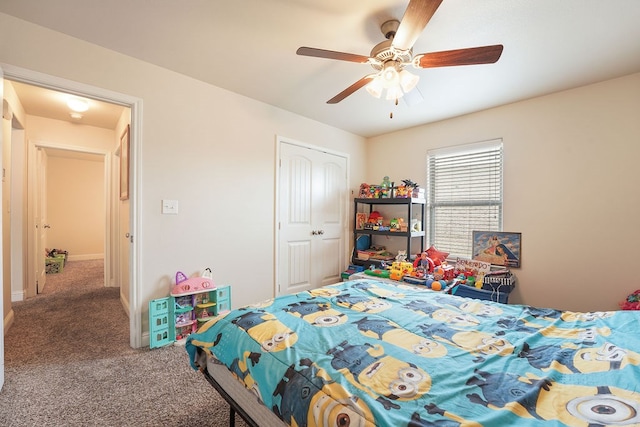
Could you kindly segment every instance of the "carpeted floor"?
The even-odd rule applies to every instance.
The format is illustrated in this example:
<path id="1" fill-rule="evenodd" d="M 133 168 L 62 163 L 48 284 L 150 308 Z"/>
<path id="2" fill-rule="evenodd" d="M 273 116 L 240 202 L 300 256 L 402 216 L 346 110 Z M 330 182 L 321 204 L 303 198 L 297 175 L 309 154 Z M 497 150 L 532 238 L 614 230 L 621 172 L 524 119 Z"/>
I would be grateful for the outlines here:
<path id="1" fill-rule="evenodd" d="M 158 349 L 132 349 L 129 345 L 129 321 L 119 300 L 119 288 L 103 288 L 103 261 L 71 261 L 66 264 L 63 273 L 48 275 L 44 292 L 32 299 L 14 304 L 15 320 L 5 337 L 5 384 L 0 396 L 0 426 L 227 426 L 229 413 L 227 404 L 197 371 L 191 370 L 184 347 L 170 346 Z M 236 426 L 247 426 L 239 417 Z"/>

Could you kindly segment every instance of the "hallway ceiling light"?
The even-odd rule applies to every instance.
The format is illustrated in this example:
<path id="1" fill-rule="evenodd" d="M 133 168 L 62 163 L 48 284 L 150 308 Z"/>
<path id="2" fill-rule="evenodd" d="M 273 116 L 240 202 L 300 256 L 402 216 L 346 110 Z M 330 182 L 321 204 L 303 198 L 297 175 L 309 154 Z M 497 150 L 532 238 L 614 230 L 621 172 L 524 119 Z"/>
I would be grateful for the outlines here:
<path id="1" fill-rule="evenodd" d="M 87 111 L 89 108 L 89 104 L 87 100 L 79 98 L 69 98 L 67 101 L 67 106 L 72 110 L 79 113 Z"/>

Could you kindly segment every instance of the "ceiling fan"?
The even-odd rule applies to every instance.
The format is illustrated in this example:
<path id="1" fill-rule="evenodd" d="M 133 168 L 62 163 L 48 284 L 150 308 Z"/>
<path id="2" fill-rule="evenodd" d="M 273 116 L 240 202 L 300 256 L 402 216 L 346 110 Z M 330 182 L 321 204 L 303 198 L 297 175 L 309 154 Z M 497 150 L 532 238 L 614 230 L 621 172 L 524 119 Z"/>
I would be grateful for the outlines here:
<path id="1" fill-rule="evenodd" d="M 378 98 L 386 89 L 386 98 L 395 101 L 413 89 L 418 81 L 419 77 L 408 72 L 405 68 L 410 65 L 418 69 L 451 66 L 497 63 L 503 51 L 503 45 L 494 45 L 427 53 L 413 55 L 412 47 L 443 0 L 410 0 L 407 8 L 401 21 L 393 20 L 382 23 L 381 30 L 387 40 L 375 45 L 369 56 L 367 56 L 308 47 L 301 47 L 295 52 L 299 55 L 370 64 L 376 72 L 365 76 L 326 102 L 330 104 L 336 104 L 365 86 L 369 93 Z"/>

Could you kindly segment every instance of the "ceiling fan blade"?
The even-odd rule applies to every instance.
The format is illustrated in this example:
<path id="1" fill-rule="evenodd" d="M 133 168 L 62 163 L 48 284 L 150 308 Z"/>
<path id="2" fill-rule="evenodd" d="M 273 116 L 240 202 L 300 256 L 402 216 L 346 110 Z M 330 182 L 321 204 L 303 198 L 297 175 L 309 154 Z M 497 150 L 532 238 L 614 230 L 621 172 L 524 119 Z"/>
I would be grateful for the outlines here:
<path id="1" fill-rule="evenodd" d="M 395 35 L 392 42 L 394 48 L 405 51 L 411 49 L 429 21 L 436 11 L 442 2 L 442 0 L 410 0 L 409 4 L 406 10 Z"/>
<path id="2" fill-rule="evenodd" d="M 501 55 L 503 50 L 503 45 L 493 45 L 489 46 L 452 50 L 415 55 L 414 62 L 420 68 L 429 68 L 464 65 L 489 64 L 497 62 Z"/>
<path id="3" fill-rule="evenodd" d="M 299 47 L 296 52 L 299 55 L 323 58 L 362 63 L 368 63 L 369 57 L 361 55 L 327 50 L 307 47 Z"/>
<path id="4" fill-rule="evenodd" d="M 419 104 L 424 101 L 424 98 L 421 92 L 417 86 L 410 91 L 404 94 L 403 98 L 402 99 L 408 107 L 412 107 Z"/>
<path id="5" fill-rule="evenodd" d="M 341 101 L 355 92 L 370 82 L 376 75 L 375 74 L 371 74 L 362 78 L 338 94 L 329 100 L 328 99 L 327 104 L 335 104 Z"/>

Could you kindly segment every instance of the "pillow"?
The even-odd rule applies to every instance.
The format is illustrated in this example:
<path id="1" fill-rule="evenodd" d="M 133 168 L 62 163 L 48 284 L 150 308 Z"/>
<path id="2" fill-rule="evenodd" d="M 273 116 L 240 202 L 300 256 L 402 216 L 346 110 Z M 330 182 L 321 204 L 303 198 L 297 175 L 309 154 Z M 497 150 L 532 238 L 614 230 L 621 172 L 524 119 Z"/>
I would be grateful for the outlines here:
<path id="1" fill-rule="evenodd" d="M 437 266 L 443 263 L 449 255 L 449 253 L 440 251 L 434 246 L 432 245 L 431 247 L 426 250 L 428 257 L 432 259 L 433 260 L 435 265 Z"/>

